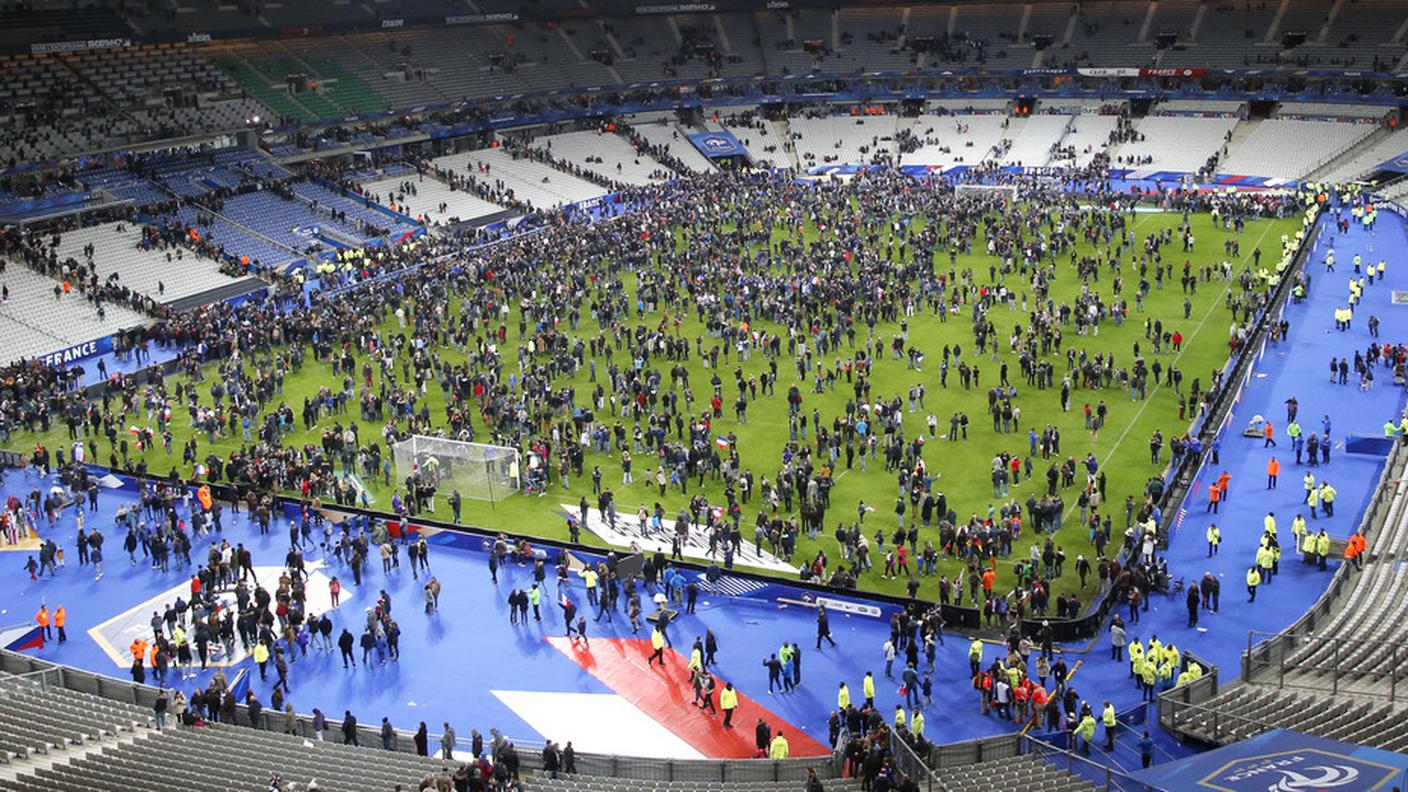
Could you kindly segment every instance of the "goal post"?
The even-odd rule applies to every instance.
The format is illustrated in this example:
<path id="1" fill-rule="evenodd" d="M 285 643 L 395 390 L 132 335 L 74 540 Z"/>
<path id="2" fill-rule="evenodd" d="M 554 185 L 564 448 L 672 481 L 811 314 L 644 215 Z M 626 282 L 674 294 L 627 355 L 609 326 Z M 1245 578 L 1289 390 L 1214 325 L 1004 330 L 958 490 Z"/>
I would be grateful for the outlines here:
<path id="1" fill-rule="evenodd" d="M 457 490 L 463 499 L 497 502 L 519 492 L 523 484 L 519 450 L 512 447 L 482 444 L 424 435 L 413 435 L 392 445 L 392 451 L 398 481 L 404 485 L 411 477 L 418 483 L 434 487 L 435 494 L 447 498 Z"/>
<path id="2" fill-rule="evenodd" d="M 1017 199 L 1018 189 L 1016 185 L 965 183 L 955 184 L 955 194 L 959 196 L 974 196 L 986 198 L 998 198 L 1004 203 L 1011 204 Z"/>

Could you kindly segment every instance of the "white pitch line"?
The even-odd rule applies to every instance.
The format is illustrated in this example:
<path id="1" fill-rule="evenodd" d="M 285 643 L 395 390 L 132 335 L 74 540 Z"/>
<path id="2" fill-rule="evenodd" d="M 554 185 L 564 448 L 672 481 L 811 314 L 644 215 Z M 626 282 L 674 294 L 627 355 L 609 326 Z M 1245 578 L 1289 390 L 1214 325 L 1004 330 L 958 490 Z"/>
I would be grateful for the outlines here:
<path id="1" fill-rule="evenodd" d="M 1185 348 L 1177 353 L 1172 362 L 1176 364 L 1192 345 L 1192 341 L 1201 331 L 1207 322 L 1218 309 L 1225 295 L 1230 290 L 1233 280 L 1228 280 L 1226 284 L 1203 318 L 1196 326 L 1185 342 Z M 1133 426 L 1139 419 L 1162 385 L 1157 382 L 1131 419 L 1127 422 L 1124 430 L 1106 454 L 1106 459 L 1112 458 L 1117 450 L 1127 437 Z M 1269 223 L 1253 246 L 1253 250 L 1259 246 L 1273 226 Z M 1077 506 L 1074 500 L 1066 509 L 1066 516 L 1072 514 Z M 1254 255 L 1250 253 L 1240 261 L 1244 264 Z"/>

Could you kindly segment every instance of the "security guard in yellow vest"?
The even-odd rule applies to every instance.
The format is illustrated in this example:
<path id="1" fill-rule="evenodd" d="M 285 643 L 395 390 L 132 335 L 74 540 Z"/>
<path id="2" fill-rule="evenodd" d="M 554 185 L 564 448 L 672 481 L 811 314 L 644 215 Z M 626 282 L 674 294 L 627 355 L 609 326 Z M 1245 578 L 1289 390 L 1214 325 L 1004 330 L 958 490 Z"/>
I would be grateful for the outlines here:
<path id="1" fill-rule="evenodd" d="M 1102 719 L 1105 731 L 1106 741 L 1105 750 L 1108 752 L 1113 751 L 1117 726 L 1117 717 L 1115 709 L 1110 702 L 1106 700 L 1103 707 Z"/>

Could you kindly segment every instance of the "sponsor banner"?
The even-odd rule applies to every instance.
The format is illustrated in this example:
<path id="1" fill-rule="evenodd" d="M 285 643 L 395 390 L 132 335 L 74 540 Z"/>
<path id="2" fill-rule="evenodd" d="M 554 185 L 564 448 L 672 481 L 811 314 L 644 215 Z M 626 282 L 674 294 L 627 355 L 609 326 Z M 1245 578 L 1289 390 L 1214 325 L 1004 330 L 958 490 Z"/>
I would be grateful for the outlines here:
<path id="1" fill-rule="evenodd" d="M 386 29 L 399 28 L 404 27 L 406 21 L 402 18 L 396 18 L 394 19 L 385 19 L 381 20 L 381 28 Z"/>
<path id="2" fill-rule="evenodd" d="M 1022 76 L 1034 76 L 1047 75 L 1051 76 L 1072 74 L 1071 70 L 1064 68 L 1028 68 L 1021 71 Z"/>
<path id="3" fill-rule="evenodd" d="M 689 135 L 690 142 L 705 156 L 709 158 L 721 158 L 747 155 L 746 149 L 731 132 L 724 131 L 717 132 L 695 133 Z"/>
<path id="4" fill-rule="evenodd" d="M 323 32 L 323 26 L 319 25 L 310 25 L 308 26 L 288 26 L 280 28 L 280 34 L 284 36 L 301 37 L 305 37 L 317 35 Z"/>
<path id="5" fill-rule="evenodd" d="M 713 12 L 717 9 L 715 3 L 676 3 L 672 4 L 640 5 L 635 7 L 635 14 L 667 14 Z"/>
<path id="6" fill-rule="evenodd" d="M 1132 77 L 1139 76 L 1141 70 L 1136 68 L 1089 68 L 1083 67 L 1076 69 L 1076 73 L 1082 76 L 1095 77 L 1099 78 L 1108 77 Z"/>
<path id="7" fill-rule="evenodd" d="M 1408 769 L 1407 755 L 1330 740 L 1282 729 L 1276 729 L 1245 741 L 1131 774 L 1134 779 L 1161 789 L 1198 790 L 1216 790 L 1220 792 L 1273 792 L 1323 791 L 1350 792 L 1385 789 Z"/>
<path id="8" fill-rule="evenodd" d="M 1200 78 L 1207 76 L 1207 69 L 1200 68 L 1164 67 L 1162 68 L 1142 68 L 1138 70 L 1140 77 L 1167 77 Z"/>
<path id="9" fill-rule="evenodd" d="M 109 335 L 95 340 L 74 345 L 47 355 L 39 357 L 40 362 L 50 366 L 62 366 L 78 362 L 91 357 L 97 356 L 111 352 L 113 347 L 112 339 Z"/>
<path id="10" fill-rule="evenodd" d="M 451 15 L 445 17 L 445 25 L 483 24 L 501 22 L 513 22 L 519 20 L 519 14 L 510 12 L 482 14 L 469 14 Z"/>
<path id="11" fill-rule="evenodd" d="M 95 39 L 72 41 L 36 43 L 29 46 L 32 54 L 46 54 L 92 50 L 117 49 L 126 48 L 132 46 L 131 38 L 109 38 L 107 39 Z"/>
<path id="12" fill-rule="evenodd" d="M 766 7 L 770 10 L 781 10 L 788 9 L 792 6 L 788 0 L 769 0 Z"/>
<path id="13" fill-rule="evenodd" d="M 190 32 L 186 38 L 186 42 L 190 44 L 209 43 L 213 41 L 213 35 L 207 32 Z"/>
<path id="14" fill-rule="evenodd" d="M 817 597 L 816 601 L 818 605 L 824 606 L 828 611 L 877 618 L 882 618 L 883 612 L 878 605 L 824 597 Z"/>
<path id="15" fill-rule="evenodd" d="M 1408 151 L 1383 162 L 1377 166 L 1377 170 L 1398 173 L 1408 173 Z"/>

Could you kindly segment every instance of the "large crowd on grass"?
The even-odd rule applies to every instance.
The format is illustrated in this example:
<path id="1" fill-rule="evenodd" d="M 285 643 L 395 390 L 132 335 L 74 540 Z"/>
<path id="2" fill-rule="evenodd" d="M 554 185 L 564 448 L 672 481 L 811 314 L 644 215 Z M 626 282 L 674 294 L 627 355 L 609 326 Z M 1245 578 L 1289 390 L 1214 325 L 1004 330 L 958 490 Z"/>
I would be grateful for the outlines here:
<path id="1" fill-rule="evenodd" d="M 994 505 L 981 508 L 939 488 L 935 436 L 962 441 L 978 430 L 964 413 L 920 425 L 905 415 L 924 408 L 924 389 L 883 393 L 873 387 L 872 368 L 885 359 L 901 362 L 934 387 L 984 392 L 994 431 L 1014 434 L 1043 424 L 1031 391 L 1051 391 L 1068 410 L 1076 393 L 1086 400 L 1086 428 L 1098 432 L 1108 398 L 1143 398 L 1162 377 L 1183 413 L 1196 413 L 1219 384 L 1194 374 L 1187 394 L 1173 359 L 1155 354 L 1173 346 L 1177 316 L 1140 315 L 1150 290 L 1180 282 L 1186 295 L 1212 280 L 1224 285 L 1234 336 L 1265 298 L 1265 283 L 1246 258 L 1204 268 L 1188 265 L 1192 212 L 1206 212 L 1230 231 L 1255 218 L 1294 214 L 1295 201 L 1271 195 L 1165 194 L 1162 208 L 1183 213 L 1184 225 L 1140 235 L 1131 230 L 1135 198 L 1115 193 L 1077 196 L 1033 184 L 1013 204 L 890 172 L 812 184 L 761 175 L 718 174 L 630 193 L 631 213 L 595 224 L 579 215 L 550 218 L 538 232 L 480 249 L 433 238 L 412 247 L 375 249 L 340 274 L 354 284 L 404 269 L 397 279 L 307 300 L 274 299 L 202 307 L 154 326 L 145 342 L 179 349 L 178 376 L 113 374 L 91 399 L 62 370 L 31 362 L 6 369 L 0 394 L 0 432 L 42 432 L 65 425 L 72 448 L 34 447 L 29 463 L 48 469 L 76 459 L 151 475 L 207 478 L 249 493 L 287 493 L 350 504 L 362 493 L 347 472 L 403 493 L 394 503 L 408 515 L 424 510 L 431 488 L 393 469 L 389 444 L 412 433 L 515 446 L 544 461 L 537 487 L 591 476 L 599 506 L 614 510 L 613 484 L 593 472 L 609 459 L 661 491 L 694 495 L 676 526 L 712 532 L 721 555 L 751 540 L 792 561 L 809 578 L 849 588 L 871 573 L 900 579 L 938 573 L 938 559 L 961 559 L 963 568 L 940 586 L 946 600 L 982 608 L 998 622 L 1080 611 L 1078 595 L 1050 591 L 1066 564 L 1059 538 L 1037 541 L 1029 558 L 1014 558 L 1011 588 L 998 587 L 993 573 L 1022 533 L 1056 534 L 1075 508 L 1100 557 L 1073 563 L 1110 581 L 1121 575 L 1120 548 L 1138 545 L 1140 526 L 1152 525 L 1158 491 L 1108 494 L 1099 461 L 1064 451 L 1056 426 L 1029 431 L 1030 454 L 997 453 L 992 466 Z M 776 468 L 756 471 L 741 461 L 750 404 L 780 397 L 787 401 L 787 442 L 767 451 Z M 829 500 L 843 470 L 881 466 L 897 486 L 854 514 L 837 514 Z M 1087 354 L 1080 339 L 1128 321 L 1143 322 L 1144 332 L 1128 354 Z M 962 324 L 966 340 L 938 350 L 910 345 L 909 330 L 921 320 Z M 312 361 L 331 367 L 323 387 L 300 403 L 284 400 L 284 384 Z M 795 556 L 802 535 L 835 537 L 835 547 Z M 845 409 L 823 415 L 813 396 L 841 392 Z M 1083 284 L 1073 298 L 1056 300 L 1052 284 L 1073 277 Z M 1022 503 L 1008 489 L 1033 477 L 1044 483 Z M 985 270 L 959 264 L 974 249 L 989 254 Z M 766 359 L 766 370 L 745 375 L 743 363 Z M 316 441 L 292 442 L 291 436 L 314 428 Z M 215 445 L 238 438 L 238 449 L 221 454 Z M 685 334 L 686 320 L 698 320 L 704 334 Z M 431 410 L 431 389 L 442 394 L 445 408 Z M 181 424 L 193 430 L 182 444 L 174 441 Z"/>

